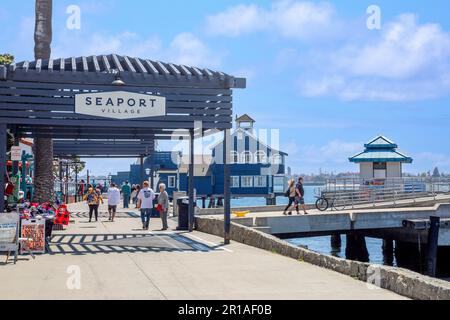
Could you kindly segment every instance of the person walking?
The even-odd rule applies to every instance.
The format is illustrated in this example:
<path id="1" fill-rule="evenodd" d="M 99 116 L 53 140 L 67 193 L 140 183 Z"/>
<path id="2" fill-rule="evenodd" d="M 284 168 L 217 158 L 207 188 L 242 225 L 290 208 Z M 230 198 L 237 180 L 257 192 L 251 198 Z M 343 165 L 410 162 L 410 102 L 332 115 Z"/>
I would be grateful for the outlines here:
<path id="1" fill-rule="evenodd" d="M 114 222 L 114 220 L 117 210 L 117 206 L 119 205 L 120 201 L 120 192 L 116 185 L 113 182 L 108 189 L 108 205 L 109 221 Z"/>
<path id="2" fill-rule="evenodd" d="M 89 188 L 88 193 L 84 196 L 83 200 L 86 201 L 89 207 L 89 222 L 92 222 L 92 216 L 94 212 L 95 214 L 95 220 L 98 221 L 98 212 L 100 201 L 103 205 L 103 199 L 101 195 L 96 192 L 93 188 Z"/>
<path id="3" fill-rule="evenodd" d="M 121 192 L 122 190 L 123 200 L 123 207 L 125 208 L 129 208 L 130 199 L 131 191 L 131 187 L 128 181 L 127 181 L 122 185 Z"/>
<path id="4" fill-rule="evenodd" d="M 308 213 L 306 210 L 305 202 L 304 197 L 305 193 L 303 185 L 303 178 L 301 177 L 299 177 L 298 182 L 295 189 L 296 191 L 296 195 L 295 202 L 296 206 L 297 214 L 299 214 L 299 204 L 301 205 L 305 215 L 309 214 Z"/>
<path id="5" fill-rule="evenodd" d="M 131 192 L 130 196 L 132 204 L 136 205 L 138 203 L 134 201 L 137 199 L 137 194 L 138 194 L 137 190 L 136 185 L 133 184 L 131 187 Z"/>
<path id="6" fill-rule="evenodd" d="M 296 188 L 295 181 L 294 179 L 290 179 L 288 185 L 288 190 L 286 191 L 286 195 L 287 195 L 289 200 L 288 204 L 284 210 L 283 214 L 286 215 L 292 215 L 292 211 L 290 209 L 288 213 L 287 212 L 294 203 L 295 205 L 296 193 Z M 293 205 L 295 206 L 294 207 L 297 211 L 297 215 L 299 212 L 298 206 Z"/>
<path id="7" fill-rule="evenodd" d="M 137 208 L 140 209 L 141 213 L 141 218 L 144 230 L 148 230 L 149 228 L 151 212 L 153 208 L 153 200 L 155 199 L 155 195 L 154 191 L 150 188 L 149 187 L 149 183 L 148 181 L 144 181 L 143 186 L 138 195 L 138 203 Z"/>
<path id="8" fill-rule="evenodd" d="M 160 210 L 160 215 L 162 222 L 162 226 L 163 226 L 161 231 L 166 231 L 168 228 L 168 222 L 167 222 L 169 206 L 169 198 L 168 194 L 166 190 L 166 186 L 163 182 L 159 185 L 159 189 L 160 193 L 158 197 L 158 206 Z"/>
<path id="9" fill-rule="evenodd" d="M 138 185 L 136 185 L 135 190 L 136 191 L 134 196 L 134 198 L 132 194 L 132 198 L 134 205 L 135 203 L 135 208 L 137 208 L 138 197 L 139 191 L 140 193 L 141 187 Z"/>

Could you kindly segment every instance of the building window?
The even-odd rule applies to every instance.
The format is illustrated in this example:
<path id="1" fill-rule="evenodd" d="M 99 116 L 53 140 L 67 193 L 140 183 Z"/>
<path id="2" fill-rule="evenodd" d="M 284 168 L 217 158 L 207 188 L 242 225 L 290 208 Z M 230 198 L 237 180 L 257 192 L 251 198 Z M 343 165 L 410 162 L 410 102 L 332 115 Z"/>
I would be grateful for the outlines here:
<path id="1" fill-rule="evenodd" d="M 176 186 L 176 177 L 174 176 L 169 176 L 168 179 L 168 188 L 175 188 Z"/>
<path id="2" fill-rule="evenodd" d="M 258 163 L 266 163 L 267 161 L 267 157 L 265 152 L 260 150 L 261 151 L 257 151 L 255 155 L 256 161 Z"/>
<path id="3" fill-rule="evenodd" d="M 230 154 L 230 164 L 235 164 L 239 163 L 239 154 L 235 151 L 231 151 Z"/>
<path id="4" fill-rule="evenodd" d="M 383 162 L 377 162 L 373 163 L 373 175 L 374 179 L 385 179 L 387 176 L 387 163 Z"/>
<path id="5" fill-rule="evenodd" d="M 255 176 L 254 179 L 254 186 L 257 187 L 266 187 L 267 185 L 267 176 Z"/>
<path id="6" fill-rule="evenodd" d="M 253 176 L 242 176 L 241 179 L 241 186 L 244 188 L 249 188 L 253 187 Z"/>
<path id="7" fill-rule="evenodd" d="M 230 187 L 233 188 L 239 188 L 239 176 L 231 176 L 230 179 Z"/>
<path id="8" fill-rule="evenodd" d="M 272 188 L 273 184 L 273 176 L 268 176 L 269 180 L 268 178 L 269 182 L 269 188 Z"/>
<path id="9" fill-rule="evenodd" d="M 253 156 L 251 152 L 247 151 L 243 152 L 241 156 L 242 158 L 242 163 L 249 164 L 253 162 Z"/>
<path id="10" fill-rule="evenodd" d="M 271 157 L 272 159 L 272 164 L 277 165 L 283 164 L 282 163 L 282 159 L 280 155 L 279 154 L 275 154 Z"/>

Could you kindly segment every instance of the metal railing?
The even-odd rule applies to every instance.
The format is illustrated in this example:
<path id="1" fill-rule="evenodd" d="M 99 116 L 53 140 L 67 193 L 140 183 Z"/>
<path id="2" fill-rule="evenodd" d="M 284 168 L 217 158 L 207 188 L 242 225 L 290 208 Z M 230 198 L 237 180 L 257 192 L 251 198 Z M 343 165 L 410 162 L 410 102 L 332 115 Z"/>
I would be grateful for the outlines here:
<path id="1" fill-rule="evenodd" d="M 401 178 L 399 179 L 374 179 L 370 180 L 358 179 L 340 179 L 328 180 L 324 186 L 316 188 L 315 191 L 317 197 L 323 197 L 327 199 L 339 199 L 341 203 L 345 203 L 346 208 L 354 208 L 359 205 L 370 205 L 375 206 L 380 203 L 386 203 L 389 205 L 396 206 L 402 203 L 414 203 L 420 198 L 432 198 L 432 200 L 436 200 L 439 194 L 443 194 L 450 195 L 450 179 L 414 178 Z"/>

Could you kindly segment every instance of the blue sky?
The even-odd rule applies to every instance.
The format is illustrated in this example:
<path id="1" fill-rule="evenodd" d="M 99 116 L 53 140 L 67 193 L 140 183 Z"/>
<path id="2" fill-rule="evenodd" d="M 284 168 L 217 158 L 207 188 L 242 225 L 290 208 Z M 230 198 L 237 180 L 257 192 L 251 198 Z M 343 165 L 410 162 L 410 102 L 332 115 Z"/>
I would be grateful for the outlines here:
<path id="1" fill-rule="evenodd" d="M 414 163 L 405 167 L 408 172 L 428 171 L 437 165 L 442 171 L 450 172 L 450 53 L 450 4 L 447 0 L 417 1 L 404 0 L 390 1 L 371 0 L 309 1 L 282 0 L 278 1 L 193 0 L 189 1 L 123 1 L 118 0 L 76 1 L 54 0 L 54 20 L 53 57 L 116 53 L 212 68 L 248 78 L 248 89 L 235 91 L 234 104 L 236 114 L 247 113 L 256 119 L 258 128 L 280 130 L 280 147 L 290 155 L 288 161 L 294 172 L 343 171 L 356 171 L 356 167 L 348 162 L 347 158 L 360 150 L 364 143 L 380 133 L 397 142 L 402 150 L 415 159 Z M 33 58 L 34 0 L 19 1 L 3 0 L 0 10 L 0 51 L 14 54 L 17 61 Z M 90 160 L 87 166 L 97 174 L 126 170 L 129 160 Z M 67 7 L 73 4 L 81 8 L 81 30 L 66 29 Z M 381 30 L 369 30 L 366 25 L 368 6 L 376 4 L 381 10 Z"/>

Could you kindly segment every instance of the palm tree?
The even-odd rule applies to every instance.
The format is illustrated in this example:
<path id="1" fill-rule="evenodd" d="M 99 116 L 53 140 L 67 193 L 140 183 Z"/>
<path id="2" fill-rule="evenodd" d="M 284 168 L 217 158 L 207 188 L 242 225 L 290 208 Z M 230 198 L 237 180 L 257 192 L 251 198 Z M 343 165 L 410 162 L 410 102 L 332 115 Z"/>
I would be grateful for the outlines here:
<path id="1" fill-rule="evenodd" d="M 34 143 L 35 169 L 35 177 L 34 182 L 35 186 L 34 197 L 33 201 L 40 202 L 54 202 L 54 187 L 53 164 L 53 140 L 50 138 L 35 138 Z M 34 49 L 35 59 L 49 59 L 51 54 L 52 30 L 52 0 L 36 0 L 35 9 L 35 26 L 34 39 L 35 45 Z"/>

